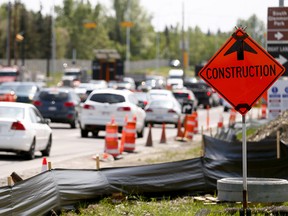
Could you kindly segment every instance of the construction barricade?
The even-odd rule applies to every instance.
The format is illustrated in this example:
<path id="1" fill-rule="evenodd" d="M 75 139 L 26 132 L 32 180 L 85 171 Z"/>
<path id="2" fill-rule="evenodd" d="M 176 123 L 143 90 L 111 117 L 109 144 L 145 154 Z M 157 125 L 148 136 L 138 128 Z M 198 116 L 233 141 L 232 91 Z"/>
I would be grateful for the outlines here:
<path id="1" fill-rule="evenodd" d="M 237 114 L 235 109 L 233 107 L 230 111 L 229 122 L 229 126 L 231 126 L 235 124 L 236 120 L 236 114 Z"/>
<path id="2" fill-rule="evenodd" d="M 113 124 L 113 120 L 111 124 L 110 122 L 106 124 L 106 128 L 105 143 L 105 153 L 111 154 L 113 157 L 117 157 L 120 154 L 118 146 L 118 125 L 114 123 Z"/>
<path id="3" fill-rule="evenodd" d="M 267 105 L 265 104 L 261 104 L 261 119 L 266 119 L 267 117 Z"/>
<path id="4" fill-rule="evenodd" d="M 136 122 L 134 121 L 128 121 L 125 129 L 125 133 L 124 150 L 126 152 L 134 152 L 135 148 L 136 134 Z"/>
<path id="5" fill-rule="evenodd" d="M 191 114 L 193 115 L 187 115 L 186 118 L 185 130 L 184 135 L 186 139 L 191 140 L 193 139 L 194 132 L 195 122 L 195 115 Z"/>
<path id="6" fill-rule="evenodd" d="M 195 121 L 194 128 L 194 134 L 195 134 L 199 133 L 198 126 L 198 115 L 197 111 L 195 111 L 191 114 L 195 116 L 194 123 Z"/>

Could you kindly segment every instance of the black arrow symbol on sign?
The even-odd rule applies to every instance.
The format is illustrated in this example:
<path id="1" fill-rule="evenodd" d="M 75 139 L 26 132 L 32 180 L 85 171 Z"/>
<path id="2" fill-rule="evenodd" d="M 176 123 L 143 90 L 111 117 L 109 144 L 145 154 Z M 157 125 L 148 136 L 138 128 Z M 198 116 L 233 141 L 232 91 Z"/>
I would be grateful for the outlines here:
<path id="1" fill-rule="evenodd" d="M 245 42 L 244 41 L 243 39 L 238 38 L 234 44 L 228 49 L 224 55 L 225 56 L 234 52 L 237 52 L 237 60 L 244 60 L 244 51 L 250 52 L 256 54 L 258 53 Z"/>

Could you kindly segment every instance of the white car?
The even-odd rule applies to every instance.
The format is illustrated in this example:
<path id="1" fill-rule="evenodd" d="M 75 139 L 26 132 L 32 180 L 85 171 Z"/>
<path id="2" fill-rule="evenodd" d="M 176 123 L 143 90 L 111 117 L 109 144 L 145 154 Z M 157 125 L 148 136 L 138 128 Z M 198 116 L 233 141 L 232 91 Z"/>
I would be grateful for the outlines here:
<path id="1" fill-rule="evenodd" d="M 181 111 L 181 109 L 175 101 L 168 98 L 164 99 L 155 99 L 149 102 L 149 104 L 145 107 L 146 115 L 146 120 L 145 124 L 147 125 L 151 124 L 152 127 L 155 124 L 160 124 L 164 123 L 169 124 L 174 124 L 175 128 L 177 128 L 179 119 L 180 119 L 181 123 L 183 121 Z"/>
<path id="2" fill-rule="evenodd" d="M 106 89 L 100 89 L 92 91 L 86 100 L 82 105 L 81 110 L 81 114 L 79 119 L 81 130 L 81 137 L 88 137 L 88 133 L 91 132 L 95 136 L 97 136 L 99 131 L 104 131 L 107 123 L 112 121 L 112 117 L 118 126 L 119 132 L 121 131 L 125 123 L 125 118 L 127 117 L 129 121 L 136 117 L 136 127 L 137 137 L 143 137 L 145 125 L 146 112 L 139 106 L 138 101 L 133 92 L 128 90 Z"/>
<path id="3" fill-rule="evenodd" d="M 42 152 L 42 156 L 49 156 L 51 148 L 52 142 L 52 131 L 48 124 L 50 122 L 46 119 L 44 119 L 38 110 L 34 105 L 26 103 L 12 102 L 0 102 L 0 151 L 13 152 L 17 154 L 22 155 L 27 159 L 34 159 L 36 150 Z"/>

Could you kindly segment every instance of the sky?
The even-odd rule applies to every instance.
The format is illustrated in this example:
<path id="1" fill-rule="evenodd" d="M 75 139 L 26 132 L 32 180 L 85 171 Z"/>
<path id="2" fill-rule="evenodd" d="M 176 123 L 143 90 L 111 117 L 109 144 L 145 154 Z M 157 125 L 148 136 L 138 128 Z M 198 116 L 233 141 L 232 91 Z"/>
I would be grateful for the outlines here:
<path id="1" fill-rule="evenodd" d="M 238 19 L 247 19 L 254 14 L 266 24 L 267 22 L 267 13 L 268 7 L 279 7 L 279 0 L 203 0 L 140 0 L 140 4 L 147 12 L 149 14 L 153 16 L 152 24 L 157 31 L 162 31 L 166 25 L 176 25 L 177 23 L 182 26 L 184 19 L 184 27 L 186 30 L 188 26 L 193 28 L 196 26 L 200 27 L 203 32 L 205 32 L 209 30 L 213 32 L 220 30 L 224 32 L 233 30 Z M 44 13 L 50 13 L 54 2 L 55 5 L 61 5 L 64 0 L 20 0 L 20 2 L 24 3 L 27 9 L 38 11 L 40 7 L 40 1 L 42 4 Z M 108 8 L 111 7 L 111 0 L 89 0 L 94 5 L 99 2 L 105 4 Z M 1 0 L 1 2 L 7 2 L 10 0 Z M 288 5 L 284 2 L 284 6 Z M 9 1 L 13 3 L 14 0 Z"/>

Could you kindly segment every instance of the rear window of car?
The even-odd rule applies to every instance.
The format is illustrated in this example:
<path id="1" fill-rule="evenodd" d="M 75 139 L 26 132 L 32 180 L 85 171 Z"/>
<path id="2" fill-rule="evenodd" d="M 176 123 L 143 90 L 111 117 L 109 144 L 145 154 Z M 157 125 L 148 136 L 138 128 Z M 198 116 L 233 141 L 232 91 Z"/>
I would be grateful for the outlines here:
<path id="1" fill-rule="evenodd" d="M 54 101 L 58 102 L 65 101 L 69 98 L 69 96 L 67 92 L 52 92 L 44 91 L 39 94 L 39 98 L 44 101 Z"/>
<path id="2" fill-rule="evenodd" d="M 16 107 L 0 107 L 0 117 L 12 118 L 23 119 L 24 117 L 24 108 Z"/>
<path id="3" fill-rule="evenodd" d="M 100 93 L 98 94 L 93 94 L 90 99 L 92 101 L 100 103 L 107 103 L 111 104 L 116 103 L 120 103 L 125 102 L 125 97 L 121 95 L 114 94 Z"/>
<path id="4" fill-rule="evenodd" d="M 189 94 L 187 93 L 173 93 L 175 97 L 180 99 L 184 99 L 188 98 Z"/>

